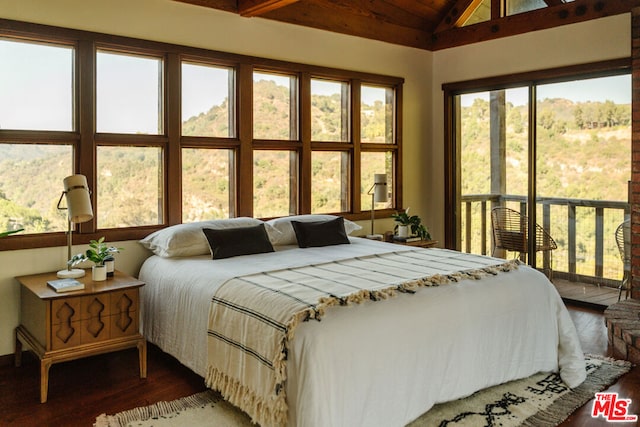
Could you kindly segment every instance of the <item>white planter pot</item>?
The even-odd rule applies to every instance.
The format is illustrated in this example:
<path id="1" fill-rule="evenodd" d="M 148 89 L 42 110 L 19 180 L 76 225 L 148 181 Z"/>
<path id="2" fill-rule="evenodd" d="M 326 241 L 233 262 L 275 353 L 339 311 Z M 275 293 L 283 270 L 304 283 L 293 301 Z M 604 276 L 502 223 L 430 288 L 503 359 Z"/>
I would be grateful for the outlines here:
<path id="1" fill-rule="evenodd" d="M 107 276 L 107 271 L 106 266 L 102 265 L 94 265 L 92 268 L 92 280 L 95 281 L 105 281 Z"/>
<path id="2" fill-rule="evenodd" d="M 409 236 L 409 226 L 407 225 L 399 225 L 397 230 L 398 236 L 398 237 L 405 238 Z"/>

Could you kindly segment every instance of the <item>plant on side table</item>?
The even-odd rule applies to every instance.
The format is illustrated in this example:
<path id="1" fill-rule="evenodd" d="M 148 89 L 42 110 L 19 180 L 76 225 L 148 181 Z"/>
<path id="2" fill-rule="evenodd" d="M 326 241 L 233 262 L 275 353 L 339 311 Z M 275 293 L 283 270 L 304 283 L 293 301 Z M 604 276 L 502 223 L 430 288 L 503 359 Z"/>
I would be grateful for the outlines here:
<path id="1" fill-rule="evenodd" d="M 105 263 L 114 253 L 118 253 L 124 248 L 117 248 L 113 246 L 109 246 L 104 242 L 105 238 L 103 237 L 98 240 L 90 240 L 89 247 L 85 252 L 74 255 L 68 262 L 72 267 L 82 262 L 91 261 L 95 264 L 92 269 L 92 280 L 97 281 L 101 281 L 106 280 L 107 273 Z"/>
<path id="2" fill-rule="evenodd" d="M 415 215 L 409 216 L 409 207 L 403 212 L 397 213 L 391 215 L 396 223 L 394 230 L 399 238 L 407 238 L 411 236 L 419 237 L 423 240 L 430 240 L 431 238 L 429 231 L 421 222 L 420 216 Z"/>
<path id="3" fill-rule="evenodd" d="M 2 232 L 0 232 L 0 237 L 5 237 L 10 235 L 16 233 L 20 232 L 24 230 L 22 227 L 21 229 L 13 230 Z"/>

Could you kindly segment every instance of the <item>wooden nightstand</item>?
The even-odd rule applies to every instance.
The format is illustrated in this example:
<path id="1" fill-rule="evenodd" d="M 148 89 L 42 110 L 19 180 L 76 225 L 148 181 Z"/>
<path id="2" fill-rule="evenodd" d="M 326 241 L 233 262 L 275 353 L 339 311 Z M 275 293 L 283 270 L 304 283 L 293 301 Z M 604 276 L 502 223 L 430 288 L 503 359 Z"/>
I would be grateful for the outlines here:
<path id="1" fill-rule="evenodd" d="M 430 248 L 436 246 L 439 242 L 435 240 L 419 240 L 421 241 L 405 242 L 395 241 L 391 241 L 391 243 L 416 247 L 426 248 Z"/>
<path id="2" fill-rule="evenodd" d="M 41 388 L 40 399 L 42 403 L 47 402 L 48 384 L 48 372 L 52 364 L 133 347 L 138 347 L 140 378 L 146 378 L 146 341 L 139 331 L 139 289 L 144 283 L 118 271 L 106 281 L 93 282 L 90 270 L 84 277 L 77 279 L 85 284 L 85 290 L 58 293 L 47 285 L 47 281 L 57 279 L 56 273 L 48 273 L 17 277 L 21 285 L 21 324 L 15 329 L 15 364 L 18 368 L 21 364 L 22 343 L 27 344 L 40 359 L 41 375 Z"/>

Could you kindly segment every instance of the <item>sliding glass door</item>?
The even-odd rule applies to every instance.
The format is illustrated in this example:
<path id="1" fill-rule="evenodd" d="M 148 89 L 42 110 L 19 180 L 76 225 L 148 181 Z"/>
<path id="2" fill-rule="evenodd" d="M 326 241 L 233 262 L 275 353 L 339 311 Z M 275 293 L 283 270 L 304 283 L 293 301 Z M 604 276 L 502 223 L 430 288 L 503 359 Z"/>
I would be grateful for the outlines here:
<path id="1" fill-rule="evenodd" d="M 525 85 L 504 87 L 497 85 L 490 90 L 477 91 L 467 90 L 452 97 L 451 139 L 456 167 L 451 181 L 455 184 L 455 219 L 453 223 L 456 246 L 463 251 L 509 258 L 522 255 L 519 251 L 496 250 L 492 233 L 491 210 L 497 207 L 506 207 L 529 219 L 525 227 L 532 232 L 537 223 L 559 246 L 552 254 L 539 252 L 531 259 L 521 258 L 539 269 L 552 267 L 562 277 L 592 279 L 599 283 L 614 282 L 622 277 L 622 266 L 614 236 L 615 230 L 629 212 L 627 195 L 631 166 L 631 82 L 629 74 L 593 78 L 546 82 L 530 82 Z"/>
<path id="2" fill-rule="evenodd" d="M 460 146 L 460 203 L 461 221 L 460 236 L 461 248 L 466 252 L 484 254 L 492 254 L 491 209 L 503 204 L 519 211 L 526 210 L 528 166 L 528 89 L 525 87 L 515 88 L 465 94 L 459 96 L 460 126 L 459 136 Z"/>
<path id="3" fill-rule="evenodd" d="M 536 85 L 536 194 L 538 222 L 544 226 L 558 243 L 558 249 L 553 252 L 553 259 L 556 269 L 567 274 L 569 279 L 589 282 L 589 278 L 620 279 L 623 267 L 615 238 L 615 229 L 629 215 L 628 198 L 628 183 L 631 177 L 631 75 L 612 76 Z M 538 254 L 537 266 L 542 263 Z"/>

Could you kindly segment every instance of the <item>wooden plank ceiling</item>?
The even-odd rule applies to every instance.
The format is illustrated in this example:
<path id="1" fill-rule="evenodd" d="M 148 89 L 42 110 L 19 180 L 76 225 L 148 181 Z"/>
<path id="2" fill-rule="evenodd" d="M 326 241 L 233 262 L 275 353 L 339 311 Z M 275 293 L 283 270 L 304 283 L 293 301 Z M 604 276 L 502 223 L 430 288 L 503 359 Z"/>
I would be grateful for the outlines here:
<path id="1" fill-rule="evenodd" d="M 537 0 L 538 9 L 506 16 L 507 2 L 518 5 L 531 0 L 175 0 L 187 3 L 217 9 L 238 14 L 249 19 L 268 19 L 407 46 L 428 50 L 436 50 L 533 31 L 629 12 L 632 8 L 640 6 L 640 0 Z"/>

